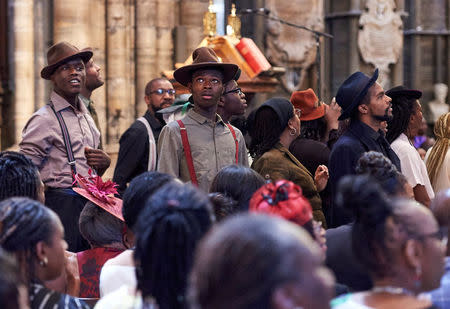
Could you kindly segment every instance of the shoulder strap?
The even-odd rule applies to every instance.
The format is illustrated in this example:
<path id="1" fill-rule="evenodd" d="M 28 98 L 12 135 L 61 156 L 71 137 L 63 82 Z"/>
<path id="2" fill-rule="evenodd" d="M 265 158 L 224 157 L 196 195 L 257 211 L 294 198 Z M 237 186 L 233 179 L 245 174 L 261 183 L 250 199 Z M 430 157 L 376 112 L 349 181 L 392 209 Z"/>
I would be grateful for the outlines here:
<path id="1" fill-rule="evenodd" d="M 183 122 L 181 120 L 177 120 L 178 126 L 179 124 L 180 130 L 181 138 L 187 163 L 190 176 L 191 180 L 191 183 L 196 186 L 198 186 L 198 183 L 196 175 L 192 156 L 189 142 L 186 129 Z"/>
<path id="2" fill-rule="evenodd" d="M 154 137 L 153 132 L 148 122 L 145 118 L 146 117 L 139 117 L 137 120 L 144 124 L 147 130 L 149 142 L 148 166 L 148 171 L 155 171 L 156 169 L 156 155 L 157 157 L 156 149 L 156 145 Z"/>
<path id="3" fill-rule="evenodd" d="M 76 163 L 71 144 L 70 137 L 68 130 L 63 117 L 62 116 L 61 111 L 56 112 L 52 102 L 50 101 L 49 105 L 54 113 L 59 123 L 61 129 L 64 142 L 68 159 L 68 164 L 70 165 L 72 173 L 72 180 L 75 181 L 75 174 L 77 173 L 76 168 Z"/>
<path id="4" fill-rule="evenodd" d="M 233 125 L 231 125 L 227 123 L 226 124 L 231 132 L 235 141 L 236 150 L 235 152 L 235 156 L 236 164 L 238 164 L 238 158 L 239 152 L 238 154 L 239 147 L 239 143 L 237 139 L 235 131 L 232 126 Z"/>

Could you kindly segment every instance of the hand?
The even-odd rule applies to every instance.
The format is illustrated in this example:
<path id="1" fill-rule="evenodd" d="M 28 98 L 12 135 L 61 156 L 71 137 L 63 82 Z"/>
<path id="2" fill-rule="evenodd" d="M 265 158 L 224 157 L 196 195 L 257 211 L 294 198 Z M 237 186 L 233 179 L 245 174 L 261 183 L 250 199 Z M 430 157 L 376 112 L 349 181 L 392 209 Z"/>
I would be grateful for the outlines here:
<path id="1" fill-rule="evenodd" d="M 110 166 L 111 160 L 108 154 L 102 150 L 100 149 L 94 149 L 89 147 L 85 147 L 85 155 L 87 160 L 87 164 L 94 169 L 95 169 L 100 176 L 104 173 L 109 166 Z"/>
<path id="2" fill-rule="evenodd" d="M 341 108 L 337 103 L 334 97 L 331 102 L 327 107 L 325 115 L 325 118 L 327 123 L 327 127 L 328 131 L 332 130 L 333 129 L 338 129 L 339 125 L 339 123 L 338 119 L 341 114 Z"/>
<path id="3" fill-rule="evenodd" d="M 319 165 L 315 172 L 314 180 L 316 187 L 319 192 L 321 191 L 326 187 L 329 176 L 328 169 L 325 165 Z"/>
<path id="4" fill-rule="evenodd" d="M 76 254 L 65 250 L 65 262 L 66 284 L 66 289 L 65 293 L 73 296 L 78 297 L 80 290 L 80 277 L 79 273 L 78 262 Z"/>

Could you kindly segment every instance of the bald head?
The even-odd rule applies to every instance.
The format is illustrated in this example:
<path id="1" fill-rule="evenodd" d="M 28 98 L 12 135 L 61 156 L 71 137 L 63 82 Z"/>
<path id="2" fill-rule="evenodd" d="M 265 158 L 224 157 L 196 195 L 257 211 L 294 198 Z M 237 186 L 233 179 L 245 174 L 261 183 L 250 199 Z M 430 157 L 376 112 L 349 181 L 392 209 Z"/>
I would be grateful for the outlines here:
<path id="1" fill-rule="evenodd" d="M 436 195 L 434 199 L 431 203 L 430 208 L 432 211 L 434 215 L 440 226 L 449 226 L 450 222 L 450 189 L 447 189 L 442 191 L 437 194 Z"/>

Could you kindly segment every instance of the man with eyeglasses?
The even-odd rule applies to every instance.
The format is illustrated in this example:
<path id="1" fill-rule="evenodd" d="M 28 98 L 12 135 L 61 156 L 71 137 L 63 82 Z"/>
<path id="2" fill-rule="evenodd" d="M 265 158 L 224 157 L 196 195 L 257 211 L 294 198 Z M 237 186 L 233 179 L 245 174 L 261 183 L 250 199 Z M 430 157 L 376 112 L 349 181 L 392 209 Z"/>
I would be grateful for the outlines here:
<path id="1" fill-rule="evenodd" d="M 121 195 L 125 191 L 128 182 L 138 175 L 146 171 L 156 170 L 157 154 L 156 147 L 161 130 L 166 124 L 161 114 L 156 112 L 172 105 L 175 98 L 175 90 L 170 82 L 164 78 L 157 78 L 150 81 L 145 88 L 145 101 L 148 107 L 144 116 L 137 119 L 131 126 L 121 137 L 119 142 L 120 146 L 118 157 L 113 179 L 119 186 L 118 190 Z"/>
<path id="2" fill-rule="evenodd" d="M 221 63 L 213 50 L 207 47 L 199 47 L 192 54 L 193 63 L 177 69 L 174 73 L 174 78 L 181 84 L 188 88 L 192 95 L 193 106 L 182 119 L 170 122 L 163 129 L 158 144 L 158 171 L 172 175 L 184 182 L 189 182 L 198 187 L 205 192 L 209 192 L 210 185 L 219 170 L 227 165 L 236 164 L 248 166 L 248 161 L 245 143 L 242 133 L 236 128 L 225 122 L 217 113 L 217 109 L 219 101 L 224 92 L 224 85 L 235 78 L 239 66 L 229 63 Z"/>
<path id="3" fill-rule="evenodd" d="M 238 86 L 237 81 L 240 74 L 238 73 L 233 79 L 224 85 L 224 92 L 221 97 L 218 103 L 217 112 L 225 123 L 229 123 L 232 116 L 243 116 L 247 107 L 245 94 L 242 91 Z"/>

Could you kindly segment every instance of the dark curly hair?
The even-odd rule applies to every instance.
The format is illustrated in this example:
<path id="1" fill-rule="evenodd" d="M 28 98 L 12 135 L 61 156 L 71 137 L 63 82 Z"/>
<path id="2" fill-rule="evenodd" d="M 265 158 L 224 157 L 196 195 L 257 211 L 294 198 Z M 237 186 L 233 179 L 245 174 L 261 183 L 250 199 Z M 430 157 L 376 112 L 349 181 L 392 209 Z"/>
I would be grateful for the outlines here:
<path id="1" fill-rule="evenodd" d="M 390 144 L 408 129 L 411 115 L 416 112 L 416 106 L 415 106 L 417 99 L 409 97 L 402 96 L 400 97 L 392 97 L 392 112 L 393 116 L 391 120 L 388 121 L 388 130 L 386 136 L 386 138 Z"/>
<path id="2" fill-rule="evenodd" d="M 253 157 L 258 157 L 274 147 L 276 143 L 278 143 L 281 135 L 285 128 L 281 126 L 280 120 L 275 112 L 272 108 L 264 106 L 260 108 L 255 112 L 253 121 L 249 128 L 249 133 L 251 138 L 251 142 L 249 148 L 250 155 Z"/>

